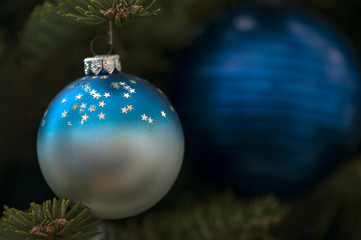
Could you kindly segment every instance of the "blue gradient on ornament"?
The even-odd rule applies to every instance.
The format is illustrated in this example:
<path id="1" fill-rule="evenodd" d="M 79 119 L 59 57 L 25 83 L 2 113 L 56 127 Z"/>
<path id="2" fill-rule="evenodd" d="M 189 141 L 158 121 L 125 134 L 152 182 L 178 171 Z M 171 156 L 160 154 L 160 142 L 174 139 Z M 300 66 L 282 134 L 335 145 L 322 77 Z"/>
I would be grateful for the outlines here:
<path id="1" fill-rule="evenodd" d="M 194 46 L 194 50 L 191 56 L 192 62 L 187 68 L 184 82 L 186 98 L 182 112 L 193 150 L 193 159 L 199 172 L 221 184 L 225 183 L 234 187 L 238 190 L 259 194 L 274 192 L 286 194 L 292 191 L 300 191 L 324 176 L 333 168 L 346 152 L 355 143 L 360 117 L 360 73 L 359 68 L 350 50 L 339 35 L 320 19 L 291 10 L 258 8 L 232 11 L 210 25 Z"/>
<path id="2" fill-rule="evenodd" d="M 38 136 L 38 150 L 39 162 L 44 176 L 52 190 L 60 197 L 67 197 L 75 201 L 80 200 L 98 216 L 109 219 L 123 218 L 138 214 L 155 205 L 170 189 L 177 177 L 182 163 L 184 147 L 183 131 L 176 112 L 164 94 L 147 82 L 131 75 L 121 73 L 104 76 L 82 78 L 67 86 L 51 103 L 40 126 Z M 110 86 L 120 82 L 135 90 L 132 94 L 122 86 L 117 89 Z M 79 108 L 73 109 L 74 105 L 86 103 L 87 107 L 79 113 Z M 94 98 L 93 90 L 102 95 L 99 99 Z M 80 100 L 75 100 L 79 93 L 83 95 Z M 123 109 L 130 106 L 132 108 L 125 113 Z M 96 106 L 95 111 L 89 111 L 92 105 Z M 66 118 L 62 116 L 64 110 L 68 112 Z M 98 106 L 101 101 L 105 102 L 104 107 Z M 88 116 L 87 120 L 82 122 L 84 114 Z M 147 115 L 147 122 L 143 119 L 142 115 Z M 105 93 L 110 93 L 109 98 L 104 97 Z M 104 119 L 99 118 L 100 113 L 104 114 Z M 129 99 L 123 96 L 129 94 Z M 90 88 L 85 91 L 86 86 Z"/>

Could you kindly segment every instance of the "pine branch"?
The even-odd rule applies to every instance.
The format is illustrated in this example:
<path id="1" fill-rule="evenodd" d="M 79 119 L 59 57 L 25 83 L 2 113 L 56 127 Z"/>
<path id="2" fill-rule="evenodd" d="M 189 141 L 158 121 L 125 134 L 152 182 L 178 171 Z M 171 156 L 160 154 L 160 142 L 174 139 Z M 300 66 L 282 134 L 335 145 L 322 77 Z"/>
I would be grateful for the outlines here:
<path id="1" fill-rule="evenodd" d="M 0 239 L 15 240 L 25 239 L 30 240 L 59 240 L 63 239 L 80 240 L 85 240 L 98 234 L 98 230 L 99 220 L 90 216 L 87 209 L 80 209 L 80 202 L 69 208 L 70 201 L 65 199 L 58 200 L 54 198 L 53 201 L 48 200 L 41 205 L 33 203 L 30 204 L 30 209 L 27 211 L 22 211 L 12 208 L 6 207 L 0 222 Z"/>
<path id="2" fill-rule="evenodd" d="M 59 9 L 58 14 L 62 15 L 75 20 L 79 22 L 90 24 L 101 24 L 109 21 L 114 21 L 117 27 L 120 27 L 127 23 L 131 22 L 138 18 L 143 18 L 152 16 L 156 15 L 161 9 L 151 10 L 152 6 L 155 4 L 156 0 L 152 0 L 149 4 L 144 4 L 145 0 L 80 0 L 76 1 L 66 0 L 58 0 L 58 5 L 57 5 Z"/>
<path id="3" fill-rule="evenodd" d="M 186 203 L 172 211 L 156 213 L 156 212 L 146 214 L 139 224 L 137 219 L 133 219 L 126 221 L 122 226 L 117 226 L 118 232 L 116 239 L 139 240 L 141 239 L 154 240 L 168 239 L 177 240 L 185 239 L 190 240 L 216 240 L 231 239 L 254 240 L 269 240 L 274 239 L 269 232 L 271 226 L 279 224 L 282 219 L 288 214 L 289 210 L 288 206 L 281 205 L 275 197 L 271 196 L 253 200 L 249 202 L 235 198 L 230 192 L 219 196 L 210 197 L 210 199 L 193 203 Z"/>
<path id="4" fill-rule="evenodd" d="M 63 16 L 56 14 L 59 10 L 58 5 L 48 1 L 43 4 L 35 7 L 30 17 L 27 21 L 20 37 L 21 42 L 20 43 L 21 47 L 31 59 L 27 62 L 36 66 L 36 59 L 33 59 L 34 56 L 38 59 L 43 59 L 49 56 L 50 53 L 66 42 L 67 39 L 84 26 L 84 24 L 74 22 Z"/>

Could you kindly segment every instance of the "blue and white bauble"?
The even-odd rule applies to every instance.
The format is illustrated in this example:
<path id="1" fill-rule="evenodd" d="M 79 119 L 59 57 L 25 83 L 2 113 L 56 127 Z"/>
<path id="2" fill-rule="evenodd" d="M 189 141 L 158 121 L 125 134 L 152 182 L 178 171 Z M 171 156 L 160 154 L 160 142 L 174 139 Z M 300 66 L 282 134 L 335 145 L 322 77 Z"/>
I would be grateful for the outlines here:
<path id="1" fill-rule="evenodd" d="M 40 166 L 44 176 L 51 189 L 60 197 L 65 197 L 75 201 L 80 201 L 97 216 L 104 219 L 119 219 L 139 214 L 156 204 L 169 190 L 175 181 L 181 168 L 184 150 L 184 141 L 182 128 L 177 114 L 165 95 L 159 90 L 146 81 L 132 75 L 118 72 L 114 66 L 114 56 L 101 56 L 92 62 L 91 70 L 87 69 L 88 73 L 95 73 L 100 75 L 90 75 L 77 80 L 69 85 L 57 95 L 48 108 L 42 120 L 38 134 L 38 154 Z M 109 69 L 109 60 L 113 68 Z"/>

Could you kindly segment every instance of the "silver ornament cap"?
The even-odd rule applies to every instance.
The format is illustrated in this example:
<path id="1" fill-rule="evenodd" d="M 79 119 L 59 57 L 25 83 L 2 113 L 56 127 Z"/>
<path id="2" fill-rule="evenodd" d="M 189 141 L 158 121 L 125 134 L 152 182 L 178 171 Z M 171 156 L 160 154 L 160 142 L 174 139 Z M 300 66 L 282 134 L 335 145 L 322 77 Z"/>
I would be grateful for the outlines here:
<path id="1" fill-rule="evenodd" d="M 97 56 L 86 58 L 84 60 L 84 66 L 85 74 L 88 75 L 93 75 L 112 74 L 117 72 L 121 72 L 121 68 L 120 57 L 119 55 L 97 55 Z"/>

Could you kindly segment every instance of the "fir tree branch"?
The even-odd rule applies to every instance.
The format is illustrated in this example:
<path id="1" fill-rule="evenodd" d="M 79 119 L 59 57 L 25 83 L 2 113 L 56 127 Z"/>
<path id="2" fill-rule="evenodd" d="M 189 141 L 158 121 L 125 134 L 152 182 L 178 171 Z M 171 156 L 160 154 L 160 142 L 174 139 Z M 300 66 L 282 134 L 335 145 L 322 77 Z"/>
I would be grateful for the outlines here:
<path id="1" fill-rule="evenodd" d="M 57 6 L 59 10 L 58 13 L 59 14 L 75 20 L 79 22 L 90 24 L 101 24 L 110 21 L 114 21 L 117 27 L 120 27 L 127 23 L 131 22 L 138 18 L 143 18 L 153 16 L 157 14 L 161 9 L 151 10 L 152 6 L 155 4 L 156 0 L 152 0 L 152 1 L 146 5 L 144 0 L 80 0 L 76 1 L 64 0 L 57 0 Z"/>
<path id="2" fill-rule="evenodd" d="M 189 203 L 183 204 L 173 211 L 148 213 L 139 223 L 139 219 L 132 219 L 128 220 L 122 225 L 117 227 L 118 231 L 116 239 L 139 240 L 141 239 L 154 240 L 168 239 L 177 240 L 185 239 L 190 240 L 218 240 L 231 239 L 254 240 L 269 240 L 274 239 L 269 232 L 271 226 L 279 224 L 289 211 L 289 207 L 281 204 L 275 197 L 271 196 L 253 200 L 249 202 L 237 199 L 232 193 L 226 193 L 219 196 L 214 196 L 205 201 L 194 202 L 191 208 Z"/>
<path id="3" fill-rule="evenodd" d="M 59 240 L 63 239 L 80 240 L 85 240 L 98 234 L 98 230 L 99 220 L 89 215 L 88 209 L 80 209 L 80 202 L 69 208 L 70 201 L 65 199 L 58 200 L 54 198 L 53 201 L 48 200 L 41 205 L 33 203 L 30 204 L 30 209 L 27 211 L 22 211 L 12 208 L 6 207 L 0 222 L 0 239 L 15 240 L 25 239 L 30 240 Z"/>

